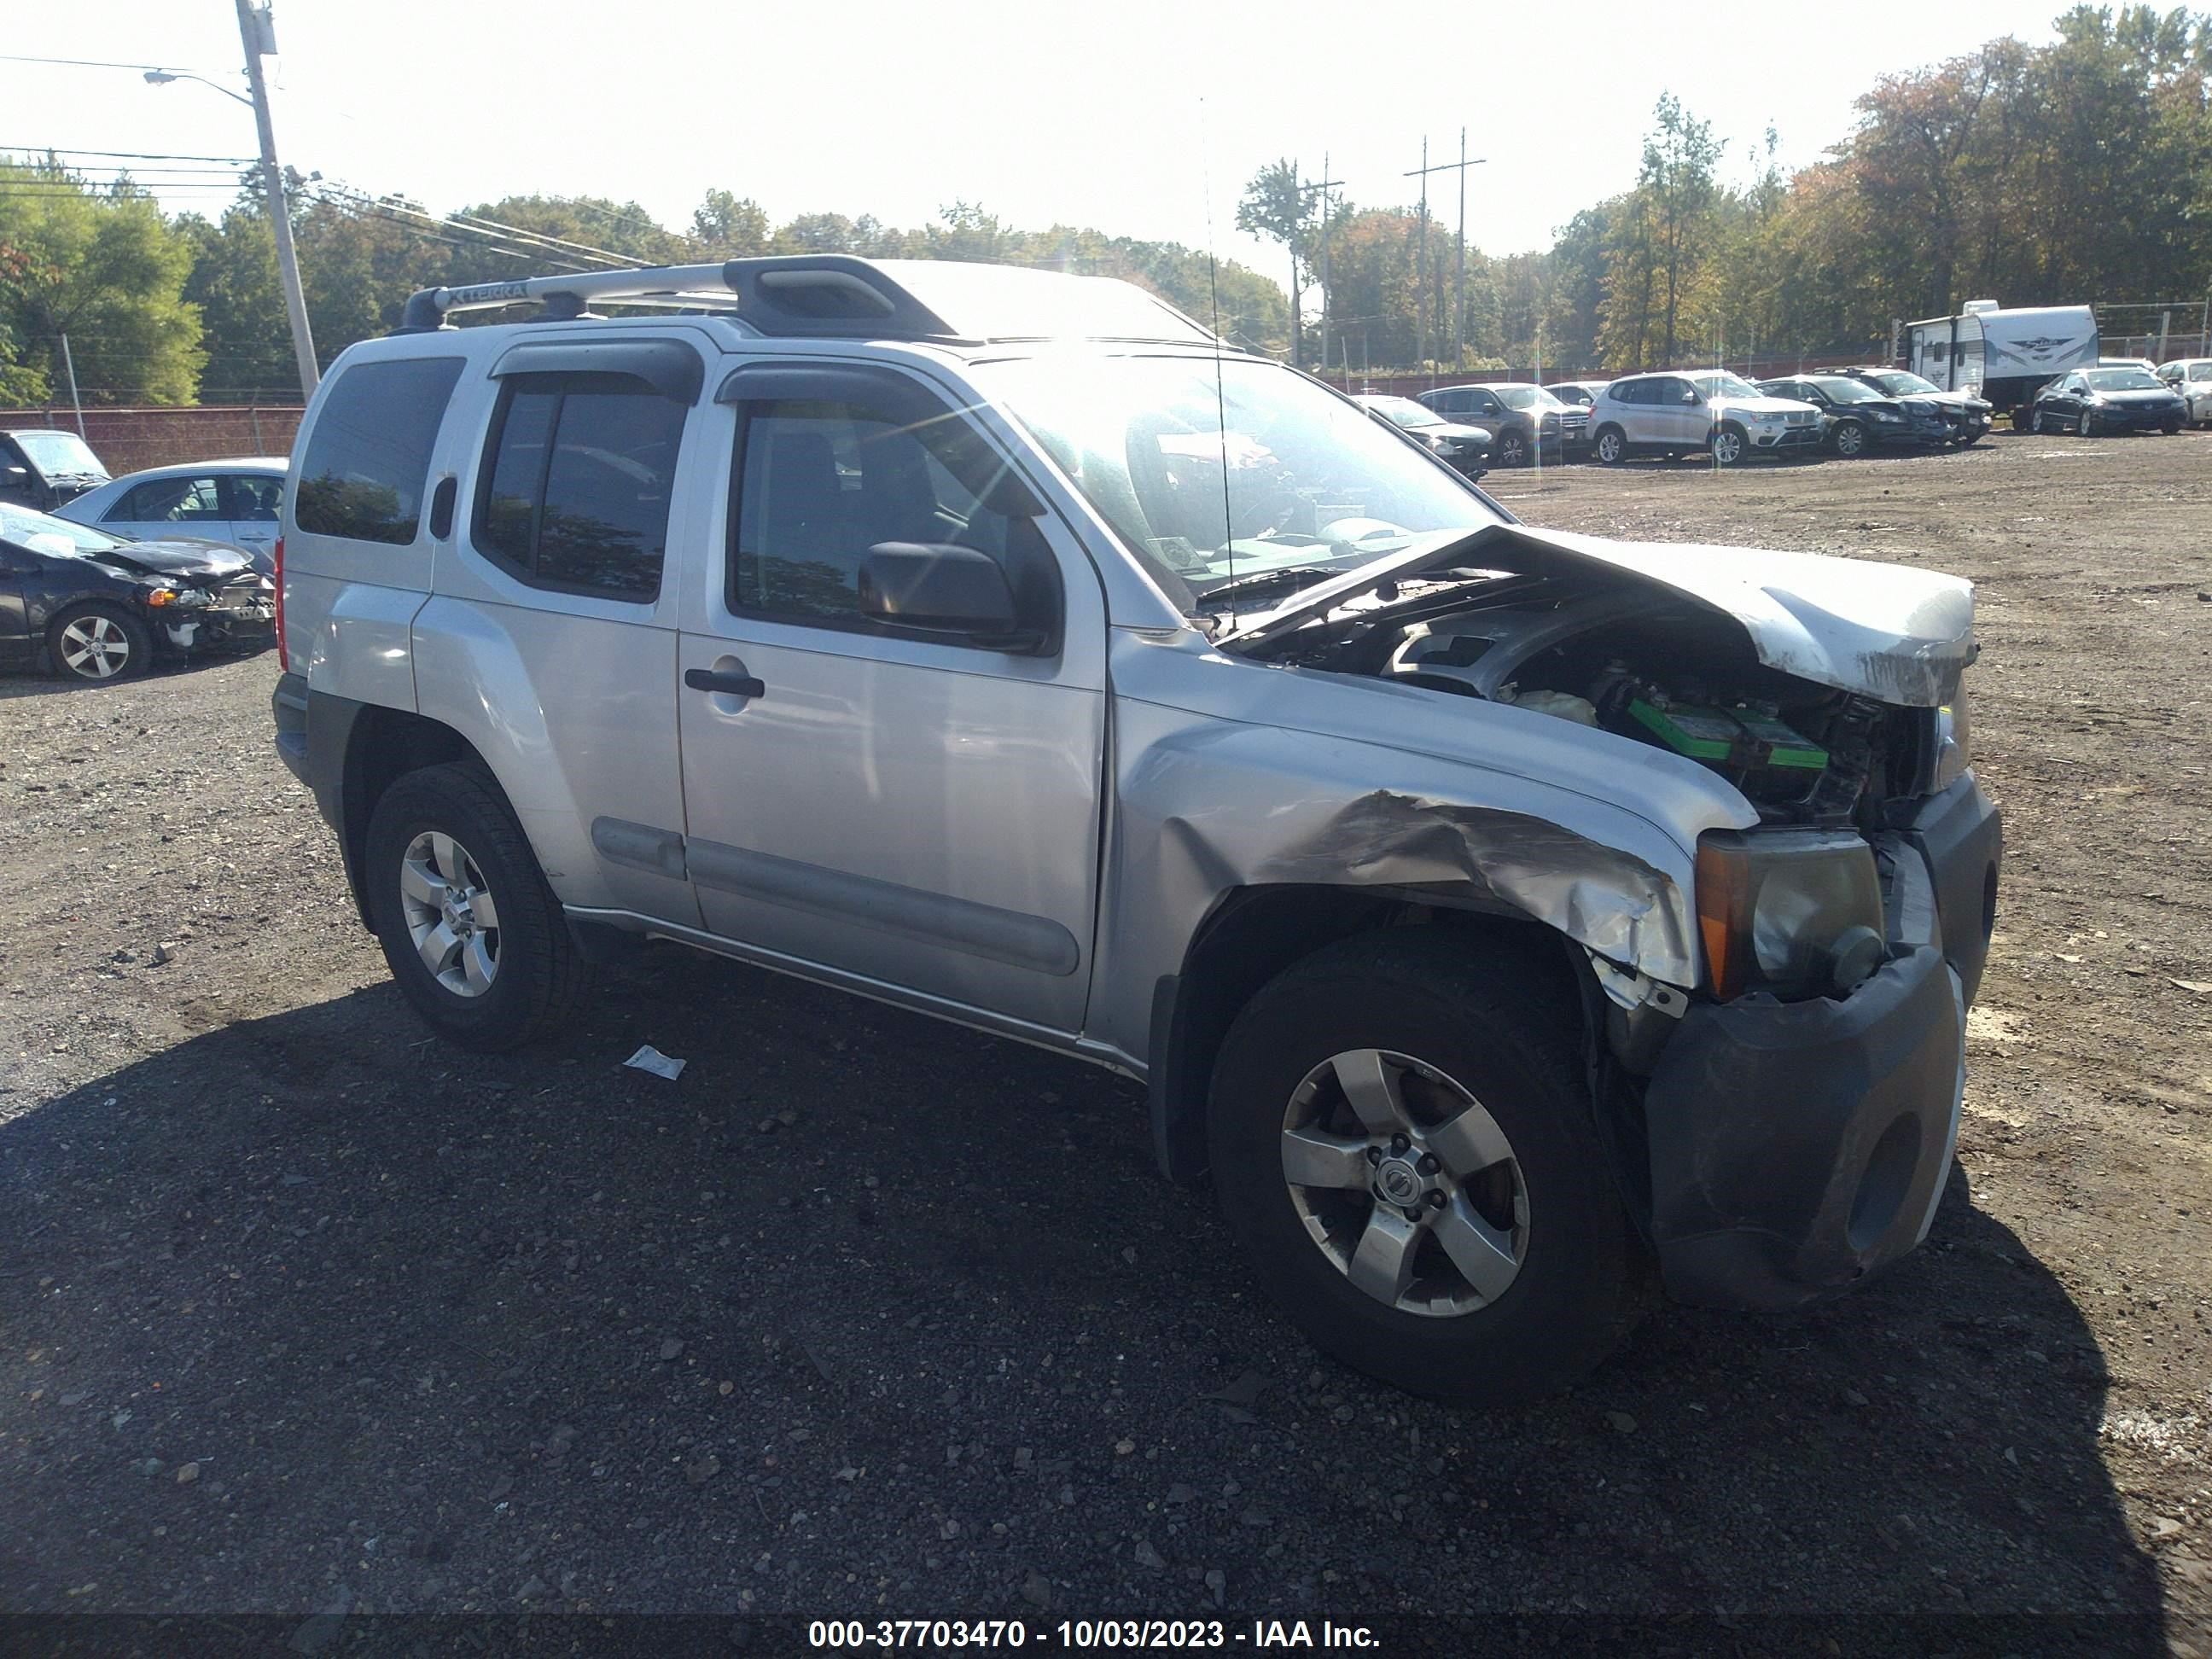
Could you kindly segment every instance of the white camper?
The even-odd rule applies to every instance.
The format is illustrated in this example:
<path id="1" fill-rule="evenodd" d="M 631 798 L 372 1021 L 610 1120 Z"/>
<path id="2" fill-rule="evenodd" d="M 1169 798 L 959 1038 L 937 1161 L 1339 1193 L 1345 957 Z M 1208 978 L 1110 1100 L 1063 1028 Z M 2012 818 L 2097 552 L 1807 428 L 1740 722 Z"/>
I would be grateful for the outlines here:
<path id="1" fill-rule="evenodd" d="M 1905 358 L 1908 368 L 1945 390 L 1976 392 L 2000 409 L 2025 412 L 2043 385 L 2073 368 L 2095 366 L 2100 348 L 2094 313 L 2087 306 L 2004 309 L 1992 301 L 1970 301 L 1960 315 L 1912 322 L 1906 326 Z"/>

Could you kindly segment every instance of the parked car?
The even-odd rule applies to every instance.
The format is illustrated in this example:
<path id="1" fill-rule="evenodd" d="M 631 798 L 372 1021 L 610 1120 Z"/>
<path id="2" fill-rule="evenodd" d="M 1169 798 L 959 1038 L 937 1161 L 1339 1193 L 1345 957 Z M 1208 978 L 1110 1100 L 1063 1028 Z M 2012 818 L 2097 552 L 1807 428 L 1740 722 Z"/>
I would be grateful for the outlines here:
<path id="1" fill-rule="evenodd" d="M 157 655 L 263 649 L 274 641 L 274 585 L 252 572 L 244 554 L 198 542 L 126 541 L 57 517 L 0 502 L 0 668 L 46 672 L 96 683 L 131 678 L 147 671 Z"/>
<path id="2" fill-rule="evenodd" d="M 47 512 L 109 478 L 107 470 L 79 434 L 58 428 L 0 428 L 0 504 L 11 504 Z"/>
<path id="3" fill-rule="evenodd" d="M 1550 383 L 1544 388 L 1563 404 L 1578 406 L 1589 410 L 1610 381 L 1604 380 L 1582 380 Z"/>
<path id="4" fill-rule="evenodd" d="M 1448 420 L 1413 399 L 1386 394 L 1355 394 L 1352 400 L 1373 415 L 1430 449 L 1442 459 L 1473 480 L 1486 473 L 1494 444 L 1493 434 L 1486 428 Z"/>
<path id="5" fill-rule="evenodd" d="M 2137 357 L 2115 357 L 2100 356 L 2095 366 L 2101 368 L 2123 368 L 2137 369 L 2154 375 L 2157 374 L 2157 366 L 2148 358 Z"/>
<path id="6" fill-rule="evenodd" d="M 1952 1166 L 1971 1006 L 1995 918 L 2001 827 L 1968 768 L 1965 672 L 1976 655 L 1970 583 L 1904 565 L 1605 540 L 1525 526 L 1331 391 L 1119 283 L 1024 269 L 811 255 L 549 276 L 415 295 L 395 335 L 348 347 L 307 409 L 285 510 L 276 746 L 331 823 L 357 907 L 403 993 L 436 1033 L 481 1050 L 572 1032 L 592 969 L 642 937 L 673 940 L 1054 1049 L 1146 1080 L 1152 1146 L 1164 1174 L 1211 1180 L 1253 1270 L 1314 1341 L 1404 1389 L 1493 1405 L 1565 1383 L 1612 1346 L 1650 1261 L 1677 1297 L 1730 1307 L 1794 1307 L 1854 1285 L 1925 1235 Z M 451 312 L 537 300 L 550 320 L 444 328 Z M 674 293 L 690 311 L 601 319 L 592 304 Z"/>
<path id="7" fill-rule="evenodd" d="M 264 456 L 179 465 L 139 471 L 95 486 L 56 509 L 56 514 L 128 539 L 173 539 L 181 536 L 202 538 L 244 550 L 261 574 L 273 574 L 272 548 L 278 525 L 288 459 Z"/>
<path id="8" fill-rule="evenodd" d="M 1858 380 L 1887 397 L 1905 403 L 1929 404 L 1939 409 L 1954 426 L 1953 441 L 1959 447 L 1969 447 L 1988 433 L 1994 421 L 1994 404 L 1989 400 L 1968 392 L 1946 392 L 1917 373 L 1883 367 L 1853 367 L 1826 372 Z"/>
<path id="9" fill-rule="evenodd" d="M 2156 372 L 2159 379 L 2184 400 L 2188 422 L 2193 425 L 2212 424 L 2212 359 L 2185 359 L 2160 365 Z"/>
<path id="10" fill-rule="evenodd" d="M 1883 447 L 1947 447 L 1955 441 L 1955 426 L 1940 406 L 1925 401 L 1891 398 L 1861 381 L 1844 375 L 1821 375 L 1775 378 L 1756 383 L 1759 391 L 1770 396 L 1810 404 L 1821 412 L 1825 447 L 1847 459 Z"/>
<path id="11" fill-rule="evenodd" d="M 1823 438 L 1820 412 L 1805 403 L 1771 397 L 1729 372 L 1707 371 L 1687 374 L 1650 374 L 1630 376 L 1608 384 L 1593 408 L 1595 457 L 1600 462 L 1612 465 L 1638 453 L 1674 455 L 1709 451 L 1717 465 L 1733 465 L 1753 455 L 1817 455 Z"/>
<path id="12" fill-rule="evenodd" d="M 2084 437 L 2117 432 L 2160 430 L 2169 434 L 2179 433 L 2188 416 L 2184 399 L 2156 375 L 2137 368 L 2100 368 L 2069 372 L 2037 395 L 2030 415 L 2033 429 L 2039 433 L 2070 432 Z"/>
<path id="13" fill-rule="evenodd" d="M 1541 386 L 1525 383 L 1487 383 L 1434 389 L 1419 393 L 1417 401 L 1449 419 L 1469 421 L 1486 427 L 1495 434 L 1491 454 L 1498 465 L 1510 468 L 1528 465 L 1533 456 L 1547 461 L 1571 459 L 1587 448 L 1589 428 L 1587 410 L 1561 401 Z"/>

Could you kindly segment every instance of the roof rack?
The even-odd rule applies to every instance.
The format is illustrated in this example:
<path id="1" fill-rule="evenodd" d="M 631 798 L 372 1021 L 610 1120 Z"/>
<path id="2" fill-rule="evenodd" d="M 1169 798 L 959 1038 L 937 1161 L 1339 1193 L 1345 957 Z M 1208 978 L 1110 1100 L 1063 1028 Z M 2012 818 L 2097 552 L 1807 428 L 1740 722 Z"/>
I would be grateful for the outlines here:
<path id="1" fill-rule="evenodd" d="M 419 289 L 407 301 L 397 334 L 436 331 L 452 313 L 534 302 L 544 307 L 536 320 L 569 320 L 586 316 L 592 301 L 727 312 L 757 334 L 794 337 L 836 337 L 981 343 L 988 340 L 1081 337 L 1219 345 L 1211 331 L 1144 289 L 1116 280 L 949 261 L 873 261 L 843 254 L 809 254 L 578 272 L 462 287 Z"/>

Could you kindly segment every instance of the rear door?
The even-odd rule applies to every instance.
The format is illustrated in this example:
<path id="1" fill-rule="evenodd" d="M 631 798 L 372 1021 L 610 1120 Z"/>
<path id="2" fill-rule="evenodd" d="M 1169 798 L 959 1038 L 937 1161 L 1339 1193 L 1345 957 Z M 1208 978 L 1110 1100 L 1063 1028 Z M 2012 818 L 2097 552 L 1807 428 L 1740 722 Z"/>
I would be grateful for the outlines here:
<path id="1" fill-rule="evenodd" d="M 1105 716 L 1103 602 L 1096 577 L 1068 529 L 1008 480 L 1009 449 L 941 390 L 889 365 L 781 359 L 738 367 L 720 391 L 730 483 L 712 582 L 687 599 L 680 647 L 679 707 L 689 868 L 708 928 L 757 950 L 1061 1033 L 1079 1030 L 1087 990 L 1097 889 Z M 982 552 L 1001 566 L 1023 611 L 1048 630 L 1044 646 L 1024 650 L 887 627 L 861 614 L 858 574 L 871 547 L 888 542 L 949 544 Z"/>
<path id="2" fill-rule="evenodd" d="M 231 539 L 230 516 L 224 505 L 220 478 L 213 473 L 173 476 L 144 481 L 129 489 L 101 518 L 99 528 L 134 540 L 194 536 L 226 543 Z"/>

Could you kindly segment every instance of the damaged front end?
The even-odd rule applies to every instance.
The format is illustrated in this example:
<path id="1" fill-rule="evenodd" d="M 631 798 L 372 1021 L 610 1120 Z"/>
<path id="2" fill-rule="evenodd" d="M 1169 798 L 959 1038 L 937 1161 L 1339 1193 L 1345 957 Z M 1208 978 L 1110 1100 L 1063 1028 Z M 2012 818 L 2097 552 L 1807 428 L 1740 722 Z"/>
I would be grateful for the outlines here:
<path id="1" fill-rule="evenodd" d="M 142 577 L 143 600 L 159 644 L 172 653 L 186 655 L 213 653 L 250 653 L 270 647 L 275 641 L 275 589 L 270 580 L 251 571 L 219 570 L 214 572 L 148 574 Z"/>
<path id="2" fill-rule="evenodd" d="M 1715 1305 L 1782 1307 L 1832 1292 L 1911 1249 L 1927 1231 L 1949 1167 L 1963 1079 L 1963 1016 L 1978 983 L 1993 920 L 2002 829 L 1966 768 L 1966 711 L 1960 678 L 1974 656 L 1971 585 L 1931 573 L 1802 555 L 1607 542 L 1507 524 L 1335 580 L 1219 637 L 1228 653 L 1516 709 L 1583 729 L 1625 770 L 1654 750 L 1725 780 L 1747 807 L 1735 825 L 1692 827 L 1694 933 L 1679 968 L 1650 948 L 1651 911 L 1667 909 L 1666 884 L 1580 884 L 1598 849 L 1559 851 L 1559 832 L 1484 836 L 1491 891 L 1582 945 L 1593 966 L 1598 1087 L 1669 1287 L 1680 1299 Z M 1590 915 L 1627 892 L 1640 896 L 1613 918 Z"/>

